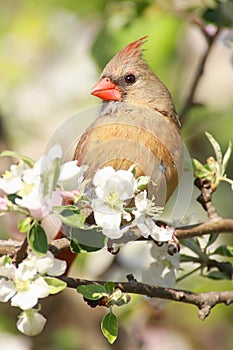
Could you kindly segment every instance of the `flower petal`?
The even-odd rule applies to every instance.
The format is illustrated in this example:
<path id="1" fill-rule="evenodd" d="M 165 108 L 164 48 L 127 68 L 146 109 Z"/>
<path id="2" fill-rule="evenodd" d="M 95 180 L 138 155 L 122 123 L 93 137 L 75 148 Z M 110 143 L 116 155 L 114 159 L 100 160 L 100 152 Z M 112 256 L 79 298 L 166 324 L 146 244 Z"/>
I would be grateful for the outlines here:
<path id="1" fill-rule="evenodd" d="M 84 172 L 87 170 L 88 166 L 84 166 L 78 167 L 77 165 L 77 161 L 75 160 L 76 161 L 71 161 L 64 163 L 61 167 L 60 173 L 59 180 L 58 180 L 61 185 L 62 188 L 67 191 L 72 191 L 78 188 L 83 179 Z"/>
<path id="2" fill-rule="evenodd" d="M 153 239 L 159 242 L 166 242 L 170 240 L 171 239 L 174 232 L 174 228 L 168 226 L 166 227 L 160 227 L 153 222 L 154 224 L 152 230 L 150 234 Z"/>
<path id="3" fill-rule="evenodd" d="M 104 167 L 104 168 L 97 171 L 93 179 L 93 182 L 94 186 L 99 187 L 97 186 L 103 187 L 106 181 L 114 174 L 115 174 L 115 170 L 110 166 L 106 166 L 108 167 Z"/>
<path id="4" fill-rule="evenodd" d="M 12 297 L 13 297 L 16 292 L 13 283 L 10 281 L 8 281 L 3 278 L 1 278 L 0 281 L 0 302 L 6 302 Z"/>
<path id="5" fill-rule="evenodd" d="M 63 274 L 66 270 L 67 265 L 66 261 L 57 259 L 54 259 L 53 265 L 47 272 L 48 275 L 51 276 L 59 276 Z"/>
<path id="6" fill-rule="evenodd" d="M 37 296 L 33 294 L 28 291 L 24 291 L 16 293 L 11 300 L 11 305 L 14 306 L 21 308 L 23 310 L 31 309 L 33 307 L 37 304 L 38 300 Z"/>
<path id="7" fill-rule="evenodd" d="M 19 316 L 19 318 L 16 325 L 18 330 L 22 333 L 28 336 L 34 336 L 40 334 L 44 327 L 46 323 L 46 320 L 43 315 L 42 315 L 36 310 L 31 309 L 33 310 L 29 310 L 22 312 Z"/>
<path id="8" fill-rule="evenodd" d="M 121 218 L 122 214 L 121 212 L 111 208 L 102 201 L 99 199 L 94 199 L 92 203 L 92 207 L 94 211 L 94 217 L 97 225 L 103 228 L 103 233 L 109 237 L 112 238 L 118 238 L 122 236 L 122 232 L 120 230 Z"/>

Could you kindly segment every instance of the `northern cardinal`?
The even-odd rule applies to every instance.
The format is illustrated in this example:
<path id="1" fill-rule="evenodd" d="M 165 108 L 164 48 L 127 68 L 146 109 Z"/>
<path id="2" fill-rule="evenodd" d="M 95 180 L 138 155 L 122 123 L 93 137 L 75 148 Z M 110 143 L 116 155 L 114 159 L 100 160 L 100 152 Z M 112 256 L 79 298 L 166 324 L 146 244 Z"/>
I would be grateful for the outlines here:
<path id="1" fill-rule="evenodd" d="M 128 169 L 132 164 L 136 164 L 136 176 L 145 175 L 150 176 L 154 184 L 151 191 L 158 198 L 161 205 L 165 204 L 177 186 L 183 163 L 183 145 L 180 133 L 180 123 L 173 104 L 169 91 L 150 68 L 142 56 L 142 46 L 145 42 L 147 37 L 145 36 L 125 47 L 112 58 L 103 71 L 99 81 L 91 90 L 91 94 L 103 100 L 102 109 L 99 116 L 84 133 L 79 141 L 73 158 L 78 161 L 78 165 L 85 164 L 89 166 L 86 176 L 91 179 L 97 169 L 110 165 L 116 169 Z M 68 267 L 76 256 L 70 250 L 61 252 L 58 257 L 67 261 Z M 62 237 L 62 232 L 59 232 L 55 239 Z"/>

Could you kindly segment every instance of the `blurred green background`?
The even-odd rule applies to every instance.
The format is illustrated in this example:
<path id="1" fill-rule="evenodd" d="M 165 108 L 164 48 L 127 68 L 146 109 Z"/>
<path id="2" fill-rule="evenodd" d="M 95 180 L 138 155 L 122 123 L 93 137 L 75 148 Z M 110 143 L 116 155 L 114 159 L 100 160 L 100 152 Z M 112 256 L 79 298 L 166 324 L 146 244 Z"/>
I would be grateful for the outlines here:
<path id="1" fill-rule="evenodd" d="M 224 1 L 226 8 L 221 8 L 212 19 L 214 1 L 183 0 L 165 1 L 142 0 L 134 1 L 94 0 L 90 1 L 60 0 L 37 1 L 33 0 L 0 0 L 0 150 L 13 149 L 35 159 L 42 154 L 54 132 L 68 117 L 99 102 L 89 94 L 90 89 L 96 82 L 103 67 L 116 52 L 128 43 L 145 35 L 150 35 L 145 47 L 145 57 L 152 68 L 169 89 L 173 97 L 178 113 L 181 111 L 201 58 L 207 47 L 206 41 L 197 25 L 193 23 L 195 19 L 204 17 L 224 27 L 232 25 L 230 14 L 232 1 Z M 119 310 L 121 328 L 119 338 L 111 349 L 144 350 L 195 350 L 230 350 L 232 345 L 232 332 L 233 318 L 232 307 L 217 306 L 204 322 L 199 320 L 195 307 L 172 303 L 162 304 L 157 300 L 150 302 L 146 299 L 135 297 L 133 303 Z M 45 331 L 39 336 L 29 339 L 18 334 L 15 325 L 17 311 L 5 305 L 0 305 L 0 348 L 23 350 L 106 350 L 111 348 L 100 333 L 100 322 L 105 310 L 88 308 L 74 290 L 69 290 L 43 302 L 43 313 L 49 316 Z M 203 131 L 211 132 L 225 150 L 229 140 L 233 140 L 233 72 L 231 58 L 232 50 L 223 43 L 228 29 L 223 29 L 213 47 L 195 95 L 195 102 L 200 105 L 192 109 L 183 124 L 182 133 L 191 156 L 203 161 L 212 151 Z M 83 277 L 94 278 L 105 275 L 112 258 L 103 253 L 93 253 L 92 257 L 79 256 L 73 272 Z M 232 288 L 230 282 L 215 282 L 196 276 L 181 282 L 178 287 L 198 291 L 221 290 Z M 233 218 L 232 193 L 225 183 L 214 196 L 220 215 Z M 12 238 L 20 238 L 16 232 L 15 223 L 9 218 L 0 224 L 3 233 L 10 230 Z M 190 214 L 202 221 L 205 217 L 195 200 L 198 193 L 195 189 Z M 107 276 L 114 276 L 115 269 L 125 275 L 123 262 L 119 259 Z M 233 177 L 233 158 L 228 169 L 228 177 Z M 7 161 L 1 159 L 0 170 L 6 169 Z M 213 25 L 206 27 L 210 32 L 214 30 Z M 222 238 L 229 242 L 227 235 Z"/>

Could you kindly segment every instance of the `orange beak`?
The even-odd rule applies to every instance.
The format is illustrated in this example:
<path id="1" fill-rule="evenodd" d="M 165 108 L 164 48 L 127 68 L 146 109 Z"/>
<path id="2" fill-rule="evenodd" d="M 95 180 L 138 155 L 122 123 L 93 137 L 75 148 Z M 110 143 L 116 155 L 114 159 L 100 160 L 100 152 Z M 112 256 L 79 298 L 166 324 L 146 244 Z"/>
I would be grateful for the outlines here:
<path id="1" fill-rule="evenodd" d="M 90 93 L 95 96 L 100 98 L 103 100 L 113 100 L 120 101 L 121 99 L 121 92 L 118 88 L 116 84 L 110 81 L 110 79 L 105 77 L 106 78 L 101 78 L 96 85 L 92 88 Z"/>

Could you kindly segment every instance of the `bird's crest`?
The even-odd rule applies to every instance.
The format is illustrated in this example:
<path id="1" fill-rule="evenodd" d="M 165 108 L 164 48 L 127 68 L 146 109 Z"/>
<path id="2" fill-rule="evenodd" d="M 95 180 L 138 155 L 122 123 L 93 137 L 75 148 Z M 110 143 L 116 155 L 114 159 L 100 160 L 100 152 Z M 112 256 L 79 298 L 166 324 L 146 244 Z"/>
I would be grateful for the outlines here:
<path id="1" fill-rule="evenodd" d="M 136 57 L 134 56 L 141 57 L 142 55 L 142 50 L 141 48 L 143 44 L 147 41 L 148 36 L 145 36 L 129 44 L 125 47 L 119 51 L 120 52 L 116 55 L 118 58 L 129 57 Z"/>
<path id="2" fill-rule="evenodd" d="M 118 52 L 111 60 L 107 65 L 103 71 L 103 75 L 108 75 L 109 71 L 111 73 L 119 69 L 119 67 L 123 67 L 129 63 L 130 62 L 131 64 L 136 61 L 142 59 L 142 55 L 143 51 L 141 47 L 146 42 L 147 36 L 145 36 L 129 44 Z"/>
<path id="3" fill-rule="evenodd" d="M 129 44 L 119 51 L 117 55 L 115 56 L 118 58 L 127 58 L 138 57 L 138 58 L 142 57 L 142 45 L 146 42 L 148 37 L 147 38 L 147 35 Z"/>

